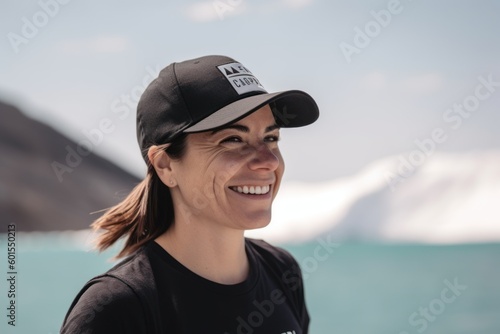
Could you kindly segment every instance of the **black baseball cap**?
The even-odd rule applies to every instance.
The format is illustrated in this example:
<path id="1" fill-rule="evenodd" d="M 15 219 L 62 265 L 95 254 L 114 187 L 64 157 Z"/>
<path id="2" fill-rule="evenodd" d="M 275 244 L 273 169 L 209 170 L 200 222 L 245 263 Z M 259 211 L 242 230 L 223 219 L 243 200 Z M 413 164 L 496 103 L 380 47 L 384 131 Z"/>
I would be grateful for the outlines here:
<path id="1" fill-rule="evenodd" d="M 319 116 L 319 109 L 313 98 L 305 92 L 296 90 L 268 93 L 257 78 L 245 66 L 233 59 L 225 56 L 205 56 L 199 58 L 173 63 L 161 70 L 157 78 L 152 81 L 140 98 L 137 109 L 137 137 L 143 158 L 148 162 L 147 151 L 150 146 L 168 143 L 182 133 L 192 133 L 218 129 L 238 121 L 269 103 L 279 127 L 299 127 L 313 123 Z"/>

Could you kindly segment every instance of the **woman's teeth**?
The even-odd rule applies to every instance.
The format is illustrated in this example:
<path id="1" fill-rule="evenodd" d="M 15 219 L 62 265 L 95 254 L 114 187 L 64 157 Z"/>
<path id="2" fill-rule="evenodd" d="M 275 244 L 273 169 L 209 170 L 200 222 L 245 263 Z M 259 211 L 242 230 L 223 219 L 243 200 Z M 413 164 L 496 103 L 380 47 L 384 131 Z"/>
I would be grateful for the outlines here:
<path id="1" fill-rule="evenodd" d="M 270 190 L 270 186 L 268 185 L 266 186 L 237 186 L 231 187 L 231 189 L 240 193 L 247 194 L 258 195 L 262 195 L 267 194 Z"/>

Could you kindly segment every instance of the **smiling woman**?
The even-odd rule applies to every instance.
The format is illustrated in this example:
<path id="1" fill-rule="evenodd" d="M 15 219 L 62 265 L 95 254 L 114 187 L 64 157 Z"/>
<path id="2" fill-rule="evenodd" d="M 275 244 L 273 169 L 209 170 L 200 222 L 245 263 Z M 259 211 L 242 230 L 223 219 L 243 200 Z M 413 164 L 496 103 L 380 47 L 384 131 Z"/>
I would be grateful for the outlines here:
<path id="1" fill-rule="evenodd" d="M 137 136 L 148 170 L 147 176 L 123 202 L 112 208 L 93 224 L 94 228 L 102 231 L 97 244 L 102 251 L 124 236 L 127 240 L 118 257 L 129 256 L 106 273 L 90 280 L 73 301 L 61 329 L 62 333 L 294 333 L 308 333 L 309 317 L 305 304 L 300 269 L 290 254 L 263 241 L 244 238 L 244 231 L 263 227 L 270 223 L 272 203 L 277 193 L 284 170 L 284 164 L 278 146 L 280 128 L 305 126 L 315 121 L 319 114 L 317 105 L 309 95 L 300 91 L 268 93 L 248 69 L 231 58 L 220 56 L 208 56 L 168 65 L 148 87 L 139 101 L 137 113 Z"/>
<path id="2" fill-rule="evenodd" d="M 171 179 L 179 186 L 171 188 L 176 219 L 180 226 L 188 226 L 184 223 L 194 220 L 202 222 L 199 226 L 204 229 L 203 235 L 215 234 L 220 236 L 221 231 L 218 226 L 232 227 L 230 231 L 238 231 L 266 226 L 271 219 L 271 204 L 277 192 L 284 169 L 284 165 L 277 144 L 279 132 L 270 108 L 266 105 L 252 114 L 239 121 L 234 125 L 215 132 L 202 132 L 188 136 L 186 154 L 183 159 L 170 161 L 166 152 L 156 159 L 151 159 L 161 180 L 167 185 Z M 201 193 L 203 205 L 191 199 L 198 198 Z M 156 147 L 151 147 L 150 154 L 154 153 Z"/>

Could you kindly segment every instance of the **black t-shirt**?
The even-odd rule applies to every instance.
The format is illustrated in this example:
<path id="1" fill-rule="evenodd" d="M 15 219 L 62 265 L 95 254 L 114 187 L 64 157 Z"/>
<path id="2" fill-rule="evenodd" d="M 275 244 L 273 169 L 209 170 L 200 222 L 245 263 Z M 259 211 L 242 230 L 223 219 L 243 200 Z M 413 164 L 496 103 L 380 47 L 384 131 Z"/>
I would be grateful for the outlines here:
<path id="1" fill-rule="evenodd" d="M 74 300 L 66 316 L 60 333 L 182 333 L 205 334 L 304 334 L 308 332 L 309 318 L 305 304 L 301 274 L 297 263 L 289 253 L 259 240 L 246 239 L 246 251 L 250 265 L 249 277 L 239 284 L 225 285 L 213 282 L 196 275 L 176 260 L 154 241 L 150 242 L 135 254 L 117 265 L 106 273 L 89 281 Z"/>

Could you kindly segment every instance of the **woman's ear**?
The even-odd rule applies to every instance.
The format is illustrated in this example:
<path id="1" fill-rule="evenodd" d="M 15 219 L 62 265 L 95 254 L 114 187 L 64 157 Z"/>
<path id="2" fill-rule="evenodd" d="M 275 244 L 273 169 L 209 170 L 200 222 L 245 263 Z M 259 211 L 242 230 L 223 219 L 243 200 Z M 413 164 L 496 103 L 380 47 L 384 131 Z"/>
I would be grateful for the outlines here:
<path id="1" fill-rule="evenodd" d="M 173 181 L 172 160 L 169 155 L 165 151 L 166 147 L 162 145 L 162 148 L 154 145 L 148 149 L 148 157 L 150 162 L 154 168 L 158 176 L 166 186 L 171 186 L 174 184 Z"/>

